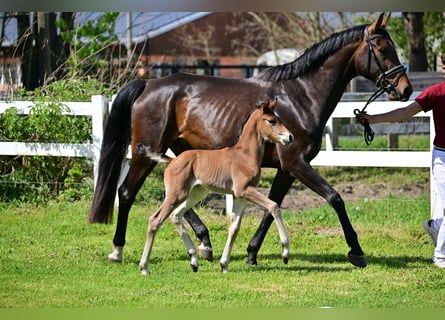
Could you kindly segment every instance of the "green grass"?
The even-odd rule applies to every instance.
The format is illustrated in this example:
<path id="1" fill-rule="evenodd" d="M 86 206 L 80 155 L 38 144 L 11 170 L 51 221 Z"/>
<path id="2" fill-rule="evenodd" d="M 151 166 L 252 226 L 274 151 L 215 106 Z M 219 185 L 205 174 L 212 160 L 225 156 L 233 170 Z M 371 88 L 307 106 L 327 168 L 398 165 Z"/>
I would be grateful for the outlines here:
<path id="1" fill-rule="evenodd" d="M 252 308 L 305 307 L 412 308 L 445 307 L 443 292 L 445 281 L 442 270 L 435 268 L 431 261 L 433 248 L 428 237 L 421 229 L 421 221 L 429 217 L 429 199 L 393 199 L 347 203 L 349 216 L 358 234 L 369 264 L 365 269 L 354 268 L 346 259 L 347 249 L 335 212 L 327 205 L 297 213 L 283 212 L 291 242 L 291 259 L 287 266 L 281 262 L 278 235 L 275 225 L 271 227 L 258 257 L 258 266 L 246 265 L 246 247 L 259 222 L 259 217 L 246 216 L 233 251 L 229 274 L 221 274 L 218 261 L 226 239 L 228 218 L 199 210 L 200 215 L 210 229 L 216 259 L 212 263 L 201 259 L 198 273 L 193 273 L 182 241 L 169 221 L 164 224 L 156 239 L 150 263 L 150 276 L 144 277 L 139 273 L 138 264 L 145 240 L 147 217 L 155 210 L 156 205 L 136 205 L 130 215 L 124 261 L 120 264 L 111 264 L 106 261 L 114 231 L 115 225 L 88 225 L 86 218 L 90 202 L 62 203 L 50 203 L 43 207 L 24 205 L 0 204 L 0 284 L 0 307 L 107 307 L 186 308 L 224 308 L 245 307 Z"/>

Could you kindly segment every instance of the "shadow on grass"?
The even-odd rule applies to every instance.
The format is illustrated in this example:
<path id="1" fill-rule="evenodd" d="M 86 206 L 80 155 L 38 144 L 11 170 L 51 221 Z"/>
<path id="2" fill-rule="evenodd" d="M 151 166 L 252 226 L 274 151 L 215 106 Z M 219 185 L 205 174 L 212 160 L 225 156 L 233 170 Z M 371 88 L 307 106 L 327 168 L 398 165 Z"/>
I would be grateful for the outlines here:
<path id="1" fill-rule="evenodd" d="M 300 254 L 296 253 L 291 255 L 291 259 L 287 265 L 283 263 L 280 254 L 258 254 L 258 265 L 253 265 L 252 270 L 264 271 L 271 270 L 275 270 L 291 272 L 302 271 L 329 272 L 349 272 L 361 269 L 352 265 L 349 261 L 346 255 L 340 254 Z M 370 255 L 366 255 L 368 266 L 377 265 L 392 269 L 415 269 L 422 265 L 426 266 L 431 264 L 431 260 L 421 256 L 389 256 L 385 257 Z M 230 259 L 232 263 L 236 261 L 243 261 L 247 263 L 247 255 L 239 254 L 233 254 Z M 190 259 L 185 253 L 178 256 L 172 256 L 168 259 L 175 259 L 181 263 L 187 263 Z M 215 256 L 212 264 L 219 264 L 220 256 Z M 153 259 L 150 263 L 164 263 L 159 259 Z M 274 261 L 273 266 L 269 261 Z M 205 259 L 200 258 L 200 262 Z M 140 261 L 135 262 L 137 265 Z M 280 264 L 274 262 L 281 262 Z"/>
<path id="2" fill-rule="evenodd" d="M 349 261 L 346 255 L 340 254 L 297 254 L 299 253 L 291 255 L 288 265 L 283 265 L 283 270 L 287 270 L 291 271 L 296 270 L 311 270 L 331 272 L 334 271 L 349 271 L 353 268 L 361 269 L 353 266 Z M 397 269 L 411 269 L 418 268 L 419 264 L 431 265 L 431 260 L 421 256 L 389 256 L 385 257 L 379 256 L 367 255 L 365 256 L 368 266 L 377 265 Z M 258 254 L 258 264 L 256 267 L 260 269 L 276 269 L 276 266 L 265 266 L 262 262 L 269 260 L 281 261 L 281 254 L 266 254 L 264 255 Z M 237 261 L 242 260 L 247 261 L 247 255 L 232 255 L 231 261 Z M 306 262 L 312 263 L 314 266 L 308 266 Z M 304 262 L 304 264 L 299 264 L 299 261 Z"/>

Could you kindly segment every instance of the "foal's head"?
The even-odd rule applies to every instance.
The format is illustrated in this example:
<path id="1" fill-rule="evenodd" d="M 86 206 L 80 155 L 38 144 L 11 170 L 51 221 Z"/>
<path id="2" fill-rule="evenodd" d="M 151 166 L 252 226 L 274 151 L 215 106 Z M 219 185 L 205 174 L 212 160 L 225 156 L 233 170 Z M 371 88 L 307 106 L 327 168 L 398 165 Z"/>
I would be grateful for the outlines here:
<path id="1" fill-rule="evenodd" d="M 262 113 L 258 122 L 257 123 L 257 130 L 261 133 L 263 140 L 283 145 L 287 145 L 292 143 L 294 139 L 292 134 L 282 123 L 278 115 L 275 111 L 275 108 L 277 104 L 277 98 L 270 103 L 269 99 L 267 99 L 261 104 L 259 108 Z"/>

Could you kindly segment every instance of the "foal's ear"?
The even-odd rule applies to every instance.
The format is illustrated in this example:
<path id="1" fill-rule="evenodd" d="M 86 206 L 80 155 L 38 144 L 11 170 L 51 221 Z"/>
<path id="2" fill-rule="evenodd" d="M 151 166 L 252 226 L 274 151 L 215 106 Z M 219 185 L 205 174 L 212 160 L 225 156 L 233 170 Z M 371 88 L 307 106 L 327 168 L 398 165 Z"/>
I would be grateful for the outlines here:
<path id="1" fill-rule="evenodd" d="M 262 105 L 263 113 L 271 114 L 275 114 L 275 111 L 274 111 L 277 104 L 277 98 L 275 98 L 270 104 L 268 99 L 264 101 Z"/>
<path id="2" fill-rule="evenodd" d="M 277 104 L 278 100 L 278 99 L 276 96 L 275 98 L 272 102 L 272 103 L 269 104 L 269 108 L 271 111 L 275 111 L 274 110 Z"/>
<path id="3" fill-rule="evenodd" d="M 379 17 L 368 27 L 368 33 L 371 34 L 375 33 L 376 29 L 380 27 L 384 28 L 385 27 L 390 15 L 383 21 L 383 20 L 385 13 L 381 13 Z"/>

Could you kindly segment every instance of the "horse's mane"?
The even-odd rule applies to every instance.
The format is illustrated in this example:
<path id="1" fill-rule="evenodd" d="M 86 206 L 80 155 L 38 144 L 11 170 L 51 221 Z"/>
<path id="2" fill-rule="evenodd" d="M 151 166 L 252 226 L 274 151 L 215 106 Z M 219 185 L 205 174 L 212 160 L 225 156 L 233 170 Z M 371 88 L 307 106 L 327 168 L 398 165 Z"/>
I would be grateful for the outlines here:
<path id="1" fill-rule="evenodd" d="M 294 79 L 320 66 L 326 59 L 346 45 L 350 43 L 358 41 L 362 39 L 364 32 L 365 25 L 359 25 L 333 34 L 320 42 L 313 45 L 305 51 L 302 55 L 292 62 L 277 66 L 268 68 L 253 78 L 265 81 L 273 81 Z"/>

